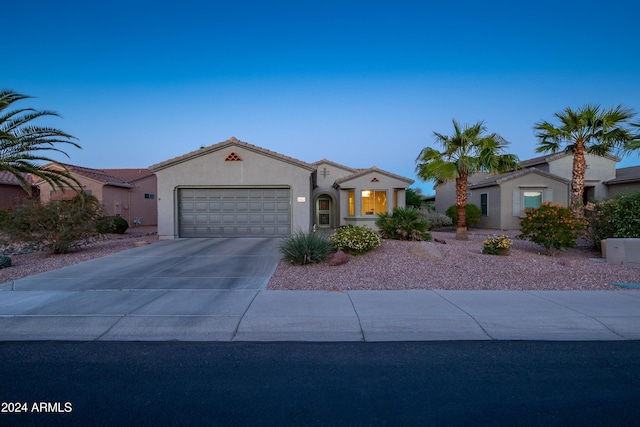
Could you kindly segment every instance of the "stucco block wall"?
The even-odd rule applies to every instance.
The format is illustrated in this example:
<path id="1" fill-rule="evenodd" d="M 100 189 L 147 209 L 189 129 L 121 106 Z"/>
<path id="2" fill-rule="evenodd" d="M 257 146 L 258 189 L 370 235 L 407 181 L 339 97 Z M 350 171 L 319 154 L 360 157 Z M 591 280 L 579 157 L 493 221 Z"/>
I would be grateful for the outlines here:
<path id="1" fill-rule="evenodd" d="M 636 267 L 640 268 L 640 238 L 611 238 L 606 240 L 606 249 L 607 263 Z"/>
<path id="2" fill-rule="evenodd" d="M 631 194 L 636 192 L 640 192 L 640 183 L 627 183 L 625 184 L 621 184 L 609 185 L 608 188 L 607 196 L 600 198 L 601 200 L 607 198 L 612 198 L 621 195 L 626 195 Z"/>
<path id="3" fill-rule="evenodd" d="M 291 189 L 291 197 L 292 231 L 309 231 L 311 227 L 311 205 L 312 201 L 311 184 L 311 171 L 300 166 L 237 146 L 232 146 L 190 158 L 155 171 L 158 179 L 158 234 L 161 239 L 171 239 L 177 237 L 177 189 L 188 187 L 287 187 Z M 224 161 L 231 151 L 236 153 L 243 161 Z"/>

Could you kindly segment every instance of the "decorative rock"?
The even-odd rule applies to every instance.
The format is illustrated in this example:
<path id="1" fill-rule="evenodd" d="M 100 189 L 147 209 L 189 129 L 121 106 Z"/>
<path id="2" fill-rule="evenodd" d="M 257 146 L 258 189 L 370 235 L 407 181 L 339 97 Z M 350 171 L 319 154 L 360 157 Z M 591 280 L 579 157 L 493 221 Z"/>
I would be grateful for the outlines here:
<path id="1" fill-rule="evenodd" d="M 435 242 L 443 244 L 446 244 L 446 241 L 445 240 L 441 240 L 436 238 L 433 239 L 434 241 Z"/>
<path id="2" fill-rule="evenodd" d="M 343 251 L 339 250 L 340 251 L 337 251 L 329 262 L 330 267 L 331 266 L 335 266 L 345 264 L 349 261 L 348 257 Z"/>
<path id="3" fill-rule="evenodd" d="M 420 257 L 432 260 L 440 260 L 444 259 L 444 254 L 431 242 L 418 242 L 410 246 L 409 252 L 414 255 L 420 256 Z"/>

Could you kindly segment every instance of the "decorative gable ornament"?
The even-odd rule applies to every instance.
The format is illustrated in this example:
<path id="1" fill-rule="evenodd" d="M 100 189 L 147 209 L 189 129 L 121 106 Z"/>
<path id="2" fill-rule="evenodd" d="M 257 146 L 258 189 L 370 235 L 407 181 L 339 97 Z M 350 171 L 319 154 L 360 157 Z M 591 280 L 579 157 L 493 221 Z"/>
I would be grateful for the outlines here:
<path id="1" fill-rule="evenodd" d="M 373 177 L 370 182 L 379 182 L 378 178 L 377 177 Z"/>
<path id="2" fill-rule="evenodd" d="M 237 153 L 233 152 L 231 152 L 225 159 L 225 161 L 242 161 L 242 159 Z"/>

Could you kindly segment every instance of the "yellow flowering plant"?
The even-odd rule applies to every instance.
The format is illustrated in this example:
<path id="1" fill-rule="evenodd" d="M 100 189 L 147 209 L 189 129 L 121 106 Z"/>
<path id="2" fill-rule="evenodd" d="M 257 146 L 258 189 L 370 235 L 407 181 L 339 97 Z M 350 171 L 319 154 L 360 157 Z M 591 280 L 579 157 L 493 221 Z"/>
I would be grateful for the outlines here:
<path id="1" fill-rule="evenodd" d="M 496 255 L 501 254 L 505 254 L 510 248 L 513 242 L 508 236 L 504 235 L 500 235 L 498 236 L 490 236 L 484 240 L 483 245 L 482 253 L 487 254 Z"/>

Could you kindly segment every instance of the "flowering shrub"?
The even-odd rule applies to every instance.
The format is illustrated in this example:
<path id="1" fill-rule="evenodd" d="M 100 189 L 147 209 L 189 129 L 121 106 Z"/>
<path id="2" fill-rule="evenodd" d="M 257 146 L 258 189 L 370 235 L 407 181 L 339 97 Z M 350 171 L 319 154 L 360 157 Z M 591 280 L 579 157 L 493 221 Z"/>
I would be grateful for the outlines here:
<path id="1" fill-rule="evenodd" d="M 516 238 L 523 239 L 527 239 L 544 247 L 549 252 L 555 251 L 565 248 L 575 247 L 578 239 L 583 233 L 585 223 L 575 218 L 568 207 L 547 202 L 543 202 L 540 208 L 531 208 L 525 210 L 526 217 L 521 220 L 521 234 Z"/>
<path id="2" fill-rule="evenodd" d="M 504 235 L 500 235 L 498 236 L 490 236 L 483 242 L 483 246 L 482 253 L 495 255 L 499 254 L 503 254 L 507 252 L 510 248 L 513 242 L 508 236 Z"/>
<path id="3" fill-rule="evenodd" d="M 358 226 L 348 225 L 346 226 L 341 226 L 336 232 L 336 233 L 330 236 L 330 241 L 334 248 L 354 255 L 365 253 L 381 245 L 381 238 L 375 231 L 365 226 Z"/>

